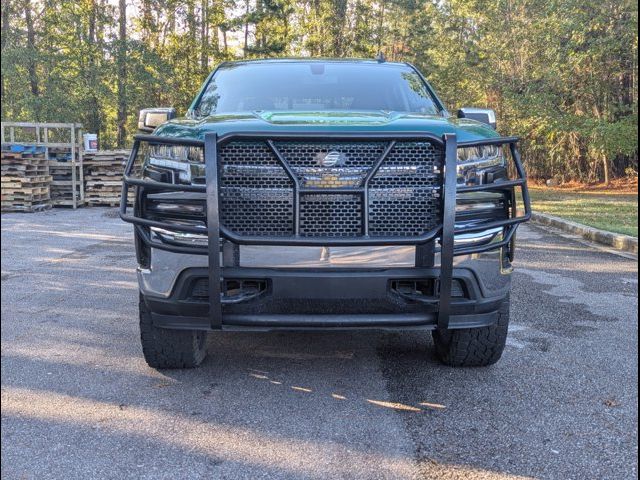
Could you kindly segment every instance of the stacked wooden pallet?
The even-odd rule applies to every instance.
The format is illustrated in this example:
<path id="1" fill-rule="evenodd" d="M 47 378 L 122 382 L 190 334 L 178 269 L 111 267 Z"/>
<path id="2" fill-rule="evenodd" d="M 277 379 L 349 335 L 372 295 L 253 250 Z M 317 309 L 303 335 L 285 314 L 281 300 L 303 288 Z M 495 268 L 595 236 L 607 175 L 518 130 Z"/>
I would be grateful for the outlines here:
<path id="1" fill-rule="evenodd" d="M 123 150 L 114 150 L 112 151 L 100 151 L 93 153 L 85 153 L 84 158 L 85 198 L 86 202 L 90 205 L 97 206 L 116 206 L 119 204 L 122 187 L 122 178 L 125 163 L 129 155 L 129 151 Z M 131 191 L 129 195 L 129 201 L 133 200 Z"/>
<path id="2" fill-rule="evenodd" d="M 47 209 L 51 207 L 50 194 L 50 188 L 51 178 L 43 149 L 32 147 L 13 146 L 10 150 L 1 149 L 1 175 L 0 179 L 1 193 L 1 211 L 6 212 L 33 212 Z"/>
<path id="3" fill-rule="evenodd" d="M 48 152 L 50 173 L 53 177 L 51 185 L 51 197 L 53 206 L 73 206 L 73 170 L 75 167 L 76 180 L 75 196 L 76 198 L 76 206 L 82 205 L 81 198 L 81 192 L 82 186 L 80 173 L 82 168 L 77 161 L 75 166 L 73 165 L 70 147 L 50 147 Z M 78 159 L 76 152 L 76 161 Z"/>

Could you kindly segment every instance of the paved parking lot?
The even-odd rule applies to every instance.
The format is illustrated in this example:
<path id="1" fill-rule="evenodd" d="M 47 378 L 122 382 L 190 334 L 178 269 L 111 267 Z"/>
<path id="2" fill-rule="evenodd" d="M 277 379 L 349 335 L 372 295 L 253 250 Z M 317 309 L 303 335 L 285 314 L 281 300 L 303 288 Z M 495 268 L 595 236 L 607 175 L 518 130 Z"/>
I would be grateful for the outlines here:
<path id="1" fill-rule="evenodd" d="M 533 227 L 522 228 L 512 299 L 512 324 L 506 353 L 499 364 L 485 369 L 454 369 L 438 365 L 428 333 L 218 334 L 210 337 L 209 357 L 199 370 L 156 372 L 145 365 L 138 342 L 137 293 L 131 229 L 106 208 L 2 215 L 2 477 L 8 479 L 241 478 L 414 478 L 461 479 L 471 478 L 628 479 L 637 477 L 637 383 L 638 379 L 637 262 Z"/>

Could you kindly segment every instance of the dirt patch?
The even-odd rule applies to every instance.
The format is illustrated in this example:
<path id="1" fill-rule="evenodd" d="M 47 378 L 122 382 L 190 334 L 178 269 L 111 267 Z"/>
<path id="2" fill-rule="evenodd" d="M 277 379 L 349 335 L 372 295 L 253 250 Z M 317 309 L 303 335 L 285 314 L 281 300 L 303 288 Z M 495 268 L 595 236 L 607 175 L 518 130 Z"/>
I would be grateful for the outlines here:
<path id="1" fill-rule="evenodd" d="M 547 189 L 561 192 L 596 193 L 602 195 L 621 195 L 638 194 L 638 177 L 626 177 L 612 180 L 608 185 L 601 183 L 584 183 L 572 181 L 551 187 L 547 187 L 545 179 L 534 178 L 528 180 L 532 188 Z"/>

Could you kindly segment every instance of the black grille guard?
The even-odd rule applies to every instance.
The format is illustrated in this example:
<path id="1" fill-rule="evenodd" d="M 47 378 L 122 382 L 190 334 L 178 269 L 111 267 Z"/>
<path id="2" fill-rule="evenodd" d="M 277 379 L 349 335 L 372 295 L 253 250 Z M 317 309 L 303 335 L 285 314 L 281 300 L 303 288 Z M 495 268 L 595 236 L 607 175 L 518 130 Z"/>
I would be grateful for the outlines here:
<path id="1" fill-rule="evenodd" d="M 204 141 L 151 135 L 136 135 L 130 156 L 125 167 L 119 214 L 122 220 L 133 224 L 139 236 L 146 245 L 175 253 L 208 255 L 211 298 L 219 298 L 221 273 L 220 256 L 222 238 L 239 245 L 310 246 L 366 246 L 421 245 L 438 239 L 441 248 L 440 293 L 438 327 L 446 329 L 448 325 L 454 256 L 497 250 L 510 244 L 519 224 L 531 219 L 530 199 L 525 172 L 517 146 L 518 137 L 503 137 L 458 143 L 455 134 L 446 134 L 441 137 L 422 132 L 386 134 L 368 132 L 339 134 L 323 133 L 296 133 L 278 134 L 266 133 L 235 133 L 219 136 L 215 133 L 206 133 Z M 367 176 L 363 187 L 354 190 L 301 187 L 296 175 L 280 156 L 276 156 L 294 185 L 294 205 L 300 206 L 300 195 L 304 193 L 361 195 L 365 235 L 358 237 L 305 237 L 298 235 L 284 237 L 252 236 L 237 235 L 220 223 L 219 178 L 220 167 L 217 153 L 219 145 L 232 140 L 262 140 L 272 148 L 274 140 L 295 140 L 299 139 L 364 140 L 385 140 L 391 142 Z M 396 140 L 430 141 L 444 150 L 444 191 L 442 197 L 442 220 L 440 226 L 421 235 L 408 237 L 369 237 L 366 233 L 369 206 L 367 200 L 368 182 L 378 170 Z M 203 147 L 206 181 L 206 185 L 180 185 L 140 179 L 131 175 L 141 143 L 152 145 L 170 145 Z M 134 208 L 133 214 L 127 213 L 128 193 L 131 187 L 142 187 L 145 192 L 193 192 L 206 193 L 207 228 L 164 222 L 143 217 L 140 208 Z M 517 178 L 489 184 L 466 186 L 457 186 L 457 148 L 483 146 L 488 145 L 509 146 Z M 456 227 L 456 193 L 481 192 L 509 192 L 513 201 L 512 216 L 507 219 L 485 221 L 469 226 Z M 187 245 L 153 239 L 148 227 L 183 233 L 207 235 L 209 245 Z M 503 227 L 502 240 L 486 244 L 455 247 L 454 238 L 457 234 L 474 233 Z M 220 328 L 222 324 L 222 302 L 210 302 L 210 315 L 212 328 Z M 517 214 L 515 206 L 515 188 L 521 188 L 524 211 L 522 215 Z M 294 206 L 294 231 L 298 232 L 299 208 Z M 137 198 L 141 198 L 139 188 Z"/>

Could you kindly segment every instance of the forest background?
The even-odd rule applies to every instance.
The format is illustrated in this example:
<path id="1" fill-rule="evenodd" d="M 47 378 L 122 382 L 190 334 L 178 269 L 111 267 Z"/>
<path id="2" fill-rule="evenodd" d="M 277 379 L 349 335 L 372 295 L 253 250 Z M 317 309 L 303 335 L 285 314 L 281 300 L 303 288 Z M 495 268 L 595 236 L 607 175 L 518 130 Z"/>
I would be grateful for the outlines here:
<path id="1" fill-rule="evenodd" d="M 638 176 L 638 4 L 630 0 L 128 0 L 2 0 L 1 29 L 1 118 L 10 121 L 80 122 L 86 131 L 98 133 L 101 148 L 127 147 L 135 130 L 139 108 L 173 105 L 182 115 L 207 75 L 220 61 L 264 57 L 348 57 L 373 58 L 382 51 L 388 60 L 413 62 L 426 76 L 452 111 L 462 106 L 491 107 L 497 111 L 500 133 L 521 136 L 528 170 L 533 177 L 583 182 L 608 182 L 614 178 Z"/>

